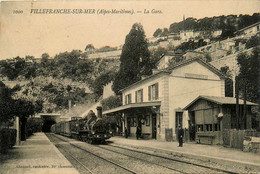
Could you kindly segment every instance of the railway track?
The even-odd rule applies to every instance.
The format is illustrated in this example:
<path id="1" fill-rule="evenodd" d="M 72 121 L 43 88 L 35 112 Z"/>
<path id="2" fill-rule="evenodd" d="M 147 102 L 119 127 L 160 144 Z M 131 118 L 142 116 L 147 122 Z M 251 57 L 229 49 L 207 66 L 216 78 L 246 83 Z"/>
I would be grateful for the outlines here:
<path id="1" fill-rule="evenodd" d="M 214 173 L 218 172 L 222 173 L 237 174 L 237 172 L 234 172 L 218 168 L 201 164 L 196 163 L 188 161 L 178 159 L 170 157 L 154 154 L 147 152 L 142 151 L 131 148 L 131 149 L 129 148 L 116 145 L 98 145 L 103 149 L 122 154 L 133 157 L 134 158 L 138 159 L 140 158 L 136 157 L 134 153 L 144 154 L 145 155 L 154 157 L 167 160 L 190 165 L 199 167 L 208 169 Z M 183 171 L 180 171 L 171 167 L 169 167 L 164 164 L 160 165 L 183 173 Z M 131 152 L 129 153 L 130 155 L 126 154 L 128 153 L 127 151 Z M 154 163 L 154 162 L 146 160 L 149 162 Z M 148 158 L 145 158 L 141 160 L 144 160 Z M 115 149 L 110 149 L 113 148 Z M 121 148 L 121 153 L 120 151 Z M 155 164 L 158 165 L 160 164 Z"/>
<path id="2" fill-rule="evenodd" d="M 237 172 L 235 172 L 229 171 L 214 167 L 201 164 L 183 160 L 184 159 L 177 159 L 173 157 L 168 157 L 161 155 L 155 154 L 148 152 L 140 151 L 142 150 L 131 149 L 128 147 L 124 147 L 116 145 L 103 145 L 95 146 L 87 145 L 90 146 L 94 149 L 100 149 L 94 151 L 104 151 L 104 150 L 117 154 L 123 155 L 133 159 L 137 161 L 138 160 L 147 163 L 153 164 L 153 165 L 158 167 L 162 167 L 168 170 L 168 172 L 173 173 L 226 173 L 230 173 L 232 174 Z M 56 138 L 60 139 L 60 140 L 68 143 L 72 146 L 79 149 L 92 155 L 103 159 L 104 160 L 108 161 L 116 166 L 123 168 L 130 173 L 140 173 L 124 166 L 114 161 L 102 157 L 93 152 L 88 150 L 84 147 L 80 147 L 79 144 L 72 143 L 71 144 L 67 138 L 55 135 Z"/>
<path id="3" fill-rule="evenodd" d="M 94 174 L 90 169 L 79 160 L 75 157 L 74 156 L 74 155 L 70 153 L 70 152 L 65 150 L 64 148 L 63 151 L 64 151 L 72 158 L 79 164 L 90 174 Z"/>
<path id="4" fill-rule="evenodd" d="M 84 170 L 83 172 L 81 168 L 82 173 L 90 173 L 88 174 L 103 173 L 101 172 L 96 172 L 90 169 L 90 167 L 88 167 L 86 163 L 90 164 L 89 163 L 89 160 L 86 160 L 83 156 L 82 158 L 82 154 L 86 155 L 86 152 L 89 159 L 89 155 L 93 156 L 103 161 L 100 163 L 104 164 L 104 162 L 109 163 L 114 166 L 111 167 L 116 169 L 114 170 L 117 171 L 124 173 L 130 173 L 134 174 L 138 173 L 134 171 L 113 161 L 104 158 L 98 155 L 93 153 L 88 150 L 82 148 L 65 140 L 64 139 L 52 134 L 47 134 L 47 136 L 51 141 L 55 142 L 54 143 L 57 148 L 62 150 L 63 151 L 70 157 L 74 160 L 75 160 L 77 164 L 84 168 Z M 63 146 L 66 144 L 80 150 L 82 152 L 82 151 L 85 152 L 85 153 L 78 153 L 76 154 L 80 154 L 80 156 L 74 154 L 64 149 L 67 149 Z M 63 142 L 56 142 L 52 139 L 57 139 Z M 75 168 L 78 168 L 76 165 Z M 70 147 L 70 151 L 72 150 Z M 107 168 L 106 169 L 107 171 Z M 104 170 L 105 172 L 105 169 Z"/>

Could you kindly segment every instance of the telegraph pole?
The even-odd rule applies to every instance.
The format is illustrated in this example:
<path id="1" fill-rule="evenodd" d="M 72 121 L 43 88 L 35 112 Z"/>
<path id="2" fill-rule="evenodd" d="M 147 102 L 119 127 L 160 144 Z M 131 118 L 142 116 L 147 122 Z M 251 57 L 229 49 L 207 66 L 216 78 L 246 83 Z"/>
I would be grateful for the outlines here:
<path id="1" fill-rule="evenodd" d="M 246 79 L 244 79 L 243 83 L 244 81 L 243 87 L 244 85 L 244 106 L 243 110 L 244 110 L 243 114 L 244 120 L 244 129 L 247 129 L 247 108 L 246 101 L 247 97 L 246 96 L 247 92 L 246 83 Z"/>
<path id="2" fill-rule="evenodd" d="M 236 123 L 237 121 L 236 127 L 238 131 L 240 127 L 239 124 L 239 80 L 237 76 L 235 78 L 235 82 L 236 88 L 235 86 L 236 93 L 235 91 L 236 97 Z"/>

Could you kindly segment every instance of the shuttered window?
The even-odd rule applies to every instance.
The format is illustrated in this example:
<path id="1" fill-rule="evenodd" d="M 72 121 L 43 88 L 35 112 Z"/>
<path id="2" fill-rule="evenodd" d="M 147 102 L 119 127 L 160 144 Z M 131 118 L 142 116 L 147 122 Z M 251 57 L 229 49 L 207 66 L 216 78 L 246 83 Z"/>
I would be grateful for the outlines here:
<path id="1" fill-rule="evenodd" d="M 148 100 L 151 101 L 151 86 L 148 86 Z"/>
<path id="2" fill-rule="evenodd" d="M 159 96 L 158 87 L 158 83 L 154 84 L 150 86 L 148 86 L 148 99 L 149 101 L 158 100 Z"/>
<path id="3" fill-rule="evenodd" d="M 213 126 L 218 123 L 216 115 L 217 115 L 218 111 L 216 108 L 212 109 L 213 108 L 209 109 L 195 111 L 195 121 L 197 125 L 197 131 L 215 131 L 219 130 L 217 126 Z"/>
<path id="4" fill-rule="evenodd" d="M 143 102 L 143 89 L 136 91 L 135 94 L 135 102 L 138 103 Z"/>
<path id="5" fill-rule="evenodd" d="M 131 102 L 131 94 L 129 94 L 125 96 L 125 104 L 130 104 Z"/>

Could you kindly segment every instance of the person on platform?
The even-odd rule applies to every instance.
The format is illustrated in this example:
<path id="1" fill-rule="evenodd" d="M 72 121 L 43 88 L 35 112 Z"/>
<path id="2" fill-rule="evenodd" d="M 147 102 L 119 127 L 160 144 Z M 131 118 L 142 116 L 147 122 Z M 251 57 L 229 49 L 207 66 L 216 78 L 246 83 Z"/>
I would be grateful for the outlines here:
<path id="1" fill-rule="evenodd" d="M 136 131 L 136 139 L 138 140 L 141 136 L 141 130 L 140 126 L 137 126 Z"/>
<path id="2" fill-rule="evenodd" d="M 125 138 L 128 138 L 128 131 L 126 127 L 125 128 Z"/>
<path id="3" fill-rule="evenodd" d="M 179 147 L 182 147 L 183 145 L 183 141 L 184 131 L 182 127 L 180 126 L 182 125 L 179 125 L 178 130 L 178 135 Z"/>

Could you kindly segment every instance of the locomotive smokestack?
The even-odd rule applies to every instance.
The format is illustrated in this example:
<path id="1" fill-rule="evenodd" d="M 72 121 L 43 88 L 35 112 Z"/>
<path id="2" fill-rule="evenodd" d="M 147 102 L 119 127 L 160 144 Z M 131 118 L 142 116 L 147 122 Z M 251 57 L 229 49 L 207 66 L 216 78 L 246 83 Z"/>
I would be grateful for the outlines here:
<path id="1" fill-rule="evenodd" d="M 102 108 L 103 107 L 99 106 L 95 109 L 97 109 L 97 114 L 98 118 L 102 118 Z"/>

